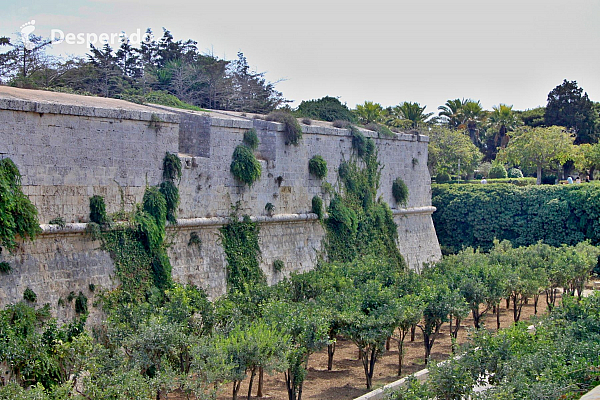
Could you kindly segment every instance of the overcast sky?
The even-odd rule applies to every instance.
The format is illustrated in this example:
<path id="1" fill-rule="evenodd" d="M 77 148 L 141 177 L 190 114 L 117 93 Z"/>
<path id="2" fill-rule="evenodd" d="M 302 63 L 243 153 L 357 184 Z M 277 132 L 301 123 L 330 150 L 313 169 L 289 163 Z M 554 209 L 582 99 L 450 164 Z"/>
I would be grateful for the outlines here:
<path id="1" fill-rule="evenodd" d="M 413 100 L 427 106 L 427 111 L 434 111 L 449 98 L 469 98 L 480 100 L 487 110 L 497 103 L 513 104 L 515 109 L 527 109 L 546 104 L 547 93 L 565 79 L 576 80 L 594 101 L 600 101 L 600 0 L 440 1 L 436 0 L 386 1 L 373 0 L 357 2 L 320 0 L 288 1 L 255 1 L 109 0 L 14 1 L 1 0 L 0 36 L 15 35 L 24 23 L 35 19 L 35 34 L 49 37 L 52 29 L 58 29 L 65 33 L 133 33 L 151 28 L 157 37 L 162 35 L 162 27 L 169 29 L 176 39 L 192 39 L 198 42 L 199 50 L 232 60 L 240 50 L 245 54 L 252 68 L 266 72 L 267 80 L 278 81 L 277 88 L 296 106 L 300 101 L 330 96 L 338 97 L 351 108 L 369 99 L 387 106 Z M 62 43 L 54 46 L 53 53 L 80 55 L 86 53 L 86 46 Z"/>

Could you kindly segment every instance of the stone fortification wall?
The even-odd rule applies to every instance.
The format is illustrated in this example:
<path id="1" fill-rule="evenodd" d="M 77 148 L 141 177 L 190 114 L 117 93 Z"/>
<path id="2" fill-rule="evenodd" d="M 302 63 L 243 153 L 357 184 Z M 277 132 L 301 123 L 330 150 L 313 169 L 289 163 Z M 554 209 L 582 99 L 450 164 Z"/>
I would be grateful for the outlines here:
<path id="1" fill-rule="evenodd" d="M 96 194 L 105 197 L 108 212 L 131 208 L 132 204 L 141 201 L 145 186 L 160 183 L 165 152 L 178 152 L 183 164 L 183 176 L 179 184 L 181 198 L 178 227 L 168 228 L 169 252 L 175 280 L 204 286 L 213 298 L 225 292 L 225 259 L 219 238 L 219 229 L 227 220 L 232 205 L 239 201 L 241 211 L 260 223 L 261 266 L 272 284 L 293 271 L 304 271 L 313 267 L 321 249 L 324 230 L 314 214 L 310 213 L 312 197 L 317 194 L 327 199 L 320 180 L 308 174 L 308 160 L 319 153 L 328 163 L 327 182 L 337 184 L 337 168 L 342 161 L 351 157 L 351 137 L 348 130 L 334 128 L 324 123 L 303 126 L 303 138 L 298 146 L 284 145 L 282 124 L 250 118 L 234 113 L 182 111 L 159 106 L 147 107 L 121 101 L 0 87 L 0 156 L 13 158 L 23 175 L 23 189 L 39 210 L 41 224 L 62 216 L 68 226 L 43 225 L 44 233 L 33 243 L 24 243 L 14 254 L 2 253 L 0 258 L 10 263 L 14 270 L 9 275 L 0 275 L 0 305 L 20 300 L 26 287 L 31 287 L 38 295 L 38 302 L 51 304 L 60 319 L 72 315 L 72 306 L 55 306 L 71 292 L 94 296 L 89 284 L 99 288 L 109 288 L 119 284 L 113 280 L 114 266 L 109 254 L 99 249 L 99 243 L 86 238 L 84 232 L 89 213 L 89 197 Z M 366 130 L 364 135 L 375 137 L 382 166 L 380 195 L 392 207 L 399 230 L 399 248 L 411 267 L 418 268 L 425 262 L 440 257 L 440 251 L 431 219 L 430 180 L 427 168 L 427 137 L 400 133 L 394 138 L 377 138 L 375 133 Z M 256 153 L 262 167 L 262 177 L 250 187 L 241 184 L 228 172 L 234 148 L 242 142 L 243 133 L 250 128 L 256 128 L 260 143 Z M 392 199 L 391 186 L 395 177 L 401 177 L 410 189 L 407 208 L 399 208 Z M 188 245 L 191 232 L 196 232 L 202 241 L 202 246 Z M 283 271 L 275 272 L 271 266 L 277 258 L 285 262 Z M 271 202 L 275 207 L 274 216 L 268 216 L 264 206 Z"/>

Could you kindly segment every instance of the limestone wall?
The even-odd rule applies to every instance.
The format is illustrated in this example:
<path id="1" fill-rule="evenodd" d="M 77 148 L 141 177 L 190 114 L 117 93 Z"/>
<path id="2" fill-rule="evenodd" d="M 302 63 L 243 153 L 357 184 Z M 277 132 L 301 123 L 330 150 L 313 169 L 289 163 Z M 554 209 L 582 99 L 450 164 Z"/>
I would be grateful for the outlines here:
<path id="1" fill-rule="evenodd" d="M 312 198 L 316 193 L 328 200 L 322 188 L 322 182 L 308 173 L 308 160 L 319 153 L 328 163 L 327 181 L 335 186 L 340 162 L 352 156 L 350 132 L 320 123 L 303 126 L 303 138 L 298 146 L 285 145 L 282 125 L 232 113 L 182 111 L 159 106 L 147 107 L 121 101 L 0 87 L 0 156 L 13 158 L 23 175 L 23 188 L 39 210 L 42 224 L 61 216 L 69 224 L 64 228 L 43 224 L 44 232 L 34 243 L 24 243 L 14 254 L 2 253 L 0 259 L 10 262 L 12 273 L 0 275 L 0 305 L 21 300 L 25 287 L 31 287 L 38 295 L 39 303 L 50 303 L 59 319 L 68 318 L 72 312 L 72 305 L 58 307 L 59 299 L 65 299 L 71 291 L 93 297 L 89 284 L 99 288 L 109 288 L 119 284 L 112 279 L 114 267 L 109 254 L 99 249 L 99 243 L 86 238 L 84 232 L 89 213 L 89 197 L 96 194 L 104 196 L 109 213 L 141 201 L 145 186 L 160 183 L 162 162 L 165 152 L 178 152 L 183 164 L 183 176 L 179 185 L 181 198 L 178 227 L 168 228 L 169 252 L 175 280 L 204 286 L 213 298 L 225 291 L 225 259 L 219 238 L 219 229 L 227 220 L 232 204 L 239 201 L 242 211 L 260 223 L 261 266 L 272 284 L 293 271 L 304 271 L 313 267 L 321 249 L 324 231 L 316 216 L 310 212 Z M 383 170 L 379 194 L 392 207 L 399 230 L 399 249 L 412 268 L 419 268 L 423 263 L 440 257 L 439 247 L 431 219 L 430 180 L 427 168 L 427 137 L 400 133 L 394 138 L 377 138 L 375 133 L 366 130 L 364 135 L 375 137 Z M 242 141 L 243 133 L 250 128 L 256 128 L 260 143 L 256 153 L 262 165 L 262 178 L 250 187 L 241 184 L 228 172 L 233 151 Z M 391 193 L 391 184 L 396 177 L 401 177 L 410 188 L 407 208 L 397 208 Z M 203 246 L 188 245 L 191 232 L 197 232 Z M 284 261 L 284 271 L 273 271 L 275 259 Z M 266 203 L 275 205 L 274 216 L 266 216 Z"/>

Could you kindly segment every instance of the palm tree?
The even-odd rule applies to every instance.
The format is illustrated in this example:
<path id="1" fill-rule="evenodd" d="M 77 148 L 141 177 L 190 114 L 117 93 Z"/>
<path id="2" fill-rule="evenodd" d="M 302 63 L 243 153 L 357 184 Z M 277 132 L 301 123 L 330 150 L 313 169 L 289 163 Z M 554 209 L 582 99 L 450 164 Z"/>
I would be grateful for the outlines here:
<path id="1" fill-rule="evenodd" d="M 493 106 L 493 110 L 489 117 L 489 122 L 491 127 L 498 129 L 498 131 L 494 137 L 494 146 L 504 148 L 508 142 L 507 132 L 516 129 L 519 124 L 518 120 L 512 109 L 513 105 L 500 104 L 497 106 Z"/>
<path id="2" fill-rule="evenodd" d="M 440 111 L 438 115 L 439 115 L 444 122 L 451 128 L 457 128 L 462 122 L 459 118 L 460 109 L 461 109 L 465 101 L 457 98 L 453 100 L 447 100 L 445 105 L 437 107 Z"/>
<path id="3" fill-rule="evenodd" d="M 426 106 L 421 107 L 419 103 L 415 102 L 404 102 L 399 105 L 393 108 L 395 114 L 396 114 L 402 118 L 411 121 L 412 128 L 416 128 L 434 114 L 432 113 L 424 113 Z"/>
<path id="4" fill-rule="evenodd" d="M 461 123 L 458 127 L 466 127 L 472 142 L 481 149 L 481 141 L 479 137 L 479 125 L 485 120 L 486 114 L 481 105 L 480 101 L 476 101 L 469 99 L 463 102 L 463 104 L 458 113 Z"/>
<path id="5" fill-rule="evenodd" d="M 357 105 L 354 111 L 358 118 L 361 123 L 366 124 L 373 122 L 378 122 L 382 115 L 383 107 L 379 103 L 375 103 L 371 101 L 365 101 L 364 105 Z"/>

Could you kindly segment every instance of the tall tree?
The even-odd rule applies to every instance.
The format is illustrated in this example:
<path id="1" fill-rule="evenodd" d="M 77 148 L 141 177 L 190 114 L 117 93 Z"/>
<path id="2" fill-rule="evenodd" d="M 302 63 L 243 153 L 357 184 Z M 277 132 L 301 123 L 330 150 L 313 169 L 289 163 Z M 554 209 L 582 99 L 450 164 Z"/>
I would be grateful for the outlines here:
<path id="1" fill-rule="evenodd" d="M 497 106 L 493 106 L 493 110 L 489 117 L 489 125 L 495 132 L 486 142 L 486 161 L 490 161 L 494 159 L 498 148 L 505 148 L 509 139 L 507 132 L 515 129 L 518 125 L 518 120 L 512 109 L 512 105 L 500 104 Z"/>
<path id="2" fill-rule="evenodd" d="M 554 88 L 548 95 L 548 100 L 544 119 L 547 126 L 553 125 L 564 126 L 574 131 L 576 135 L 575 144 L 588 143 L 595 143 L 598 139 L 598 134 L 595 130 L 595 126 L 598 115 L 594 108 L 593 103 L 578 85 L 576 81 L 568 81 L 565 79 L 562 84 Z"/>
<path id="3" fill-rule="evenodd" d="M 517 132 L 508 144 L 506 148 L 500 150 L 497 159 L 501 161 L 506 162 L 523 167 L 535 167 L 537 170 L 537 185 L 541 184 L 542 169 L 547 168 L 553 165 L 561 165 L 575 157 L 573 144 L 574 136 L 567 132 L 563 127 L 555 126 L 544 128 L 524 128 Z"/>
<path id="4" fill-rule="evenodd" d="M 458 131 L 442 127 L 433 127 L 429 132 L 430 141 L 428 147 L 429 156 L 428 159 L 428 165 L 431 174 L 436 174 L 443 171 L 457 173 L 459 164 L 463 172 L 472 172 L 477 166 L 482 157 L 482 155 L 478 148 L 471 142 L 467 136 Z"/>
<path id="5" fill-rule="evenodd" d="M 483 146 L 479 135 L 479 128 L 486 117 L 486 113 L 483 109 L 480 102 L 469 99 L 464 101 L 459 113 L 459 119 L 462 121 L 459 127 L 463 127 L 467 129 L 470 138 L 473 144 L 480 148 Z"/>

